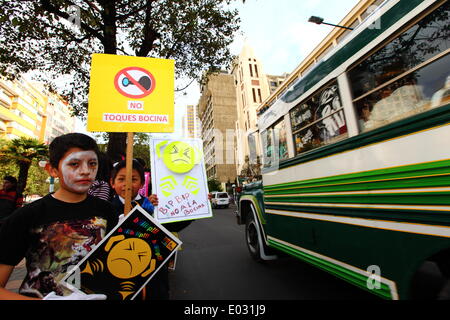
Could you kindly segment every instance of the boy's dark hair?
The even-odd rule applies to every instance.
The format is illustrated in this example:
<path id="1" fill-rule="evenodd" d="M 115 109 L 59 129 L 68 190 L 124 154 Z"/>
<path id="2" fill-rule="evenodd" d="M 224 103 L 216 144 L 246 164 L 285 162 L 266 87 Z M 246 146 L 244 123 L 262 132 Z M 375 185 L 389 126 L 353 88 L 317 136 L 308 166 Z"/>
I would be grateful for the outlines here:
<path id="1" fill-rule="evenodd" d="M 143 183 L 145 182 L 145 178 L 144 169 L 140 162 L 138 160 L 134 159 L 133 158 L 132 165 L 132 169 L 135 169 L 138 173 L 141 179 L 142 184 Z M 111 177 L 112 181 L 114 181 L 118 173 L 121 169 L 126 167 L 126 160 L 122 160 L 114 164 L 114 167 L 111 173 Z"/>
<path id="2" fill-rule="evenodd" d="M 49 148 L 49 161 L 52 167 L 58 168 L 59 163 L 67 151 L 71 148 L 79 148 L 86 151 L 93 150 L 98 156 L 99 150 L 97 144 L 94 139 L 87 135 L 80 133 L 71 133 L 63 135 L 57 137 L 50 143 Z"/>

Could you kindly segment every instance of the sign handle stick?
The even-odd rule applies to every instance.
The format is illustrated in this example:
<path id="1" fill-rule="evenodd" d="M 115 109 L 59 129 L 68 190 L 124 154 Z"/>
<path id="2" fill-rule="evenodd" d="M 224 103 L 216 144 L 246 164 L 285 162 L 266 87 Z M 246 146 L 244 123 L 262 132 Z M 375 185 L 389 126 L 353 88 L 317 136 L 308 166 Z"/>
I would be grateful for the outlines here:
<path id="1" fill-rule="evenodd" d="M 132 186 L 132 171 L 133 151 L 133 147 L 134 133 L 132 132 L 128 132 L 127 135 L 126 159 L 126 185 L 124 213 L 125 217 L 131 210 L 131 206 Z"/>

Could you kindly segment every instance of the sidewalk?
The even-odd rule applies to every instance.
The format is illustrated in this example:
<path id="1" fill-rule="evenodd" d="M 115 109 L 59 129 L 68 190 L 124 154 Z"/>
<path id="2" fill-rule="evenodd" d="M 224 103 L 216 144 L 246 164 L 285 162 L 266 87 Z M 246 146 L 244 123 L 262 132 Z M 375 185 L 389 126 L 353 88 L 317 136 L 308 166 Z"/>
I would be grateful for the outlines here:
<path id="1" fill-rule="evenodd" d="M 8 283 L 7 283 L 5 288 L 9 290 L 17 293 L 24 278 L 26 274 L 25 259 L 23 259 L 15 268 L 9 279 Z"/>

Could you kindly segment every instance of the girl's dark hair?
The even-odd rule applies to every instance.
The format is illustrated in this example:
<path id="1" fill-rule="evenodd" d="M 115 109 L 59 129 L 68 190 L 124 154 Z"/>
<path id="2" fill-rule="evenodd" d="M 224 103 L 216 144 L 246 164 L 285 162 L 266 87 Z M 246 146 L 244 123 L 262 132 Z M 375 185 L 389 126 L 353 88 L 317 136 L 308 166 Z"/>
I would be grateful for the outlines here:
<path id="1" fill-rule="evenodd" d="M 143 183 L 145 182 L 145 178 L 144 169 L 140 162 L 135 159 L 133 159 L 132 164 L 132 169 L 135 169 L 138 173 L 141 179 L 142 184 Z M 112 181 L 114 181 L 118 173 L 121 169 L 126 167 L 126 160 L 121 160 L 123 161 L 120 161 L 115 164 L 111 173 L 111 177 Z"/>
<path id="2" fill-rule="evenodd" d="M 49 161 L 52 167 L 58 168 L 59 163 L 67 151 L 71 148 L 79 148 L 86 151 L 94 151 L 99 156 L 99 150 L 97 144 L 95 140 L 89 136 L 81 133 L 70 133 L 56 137 L 50 144 L 49 147 Z"/>
<path id="3" fill-rule="evenodd" d="M 103 152 L 99 152 L 98 157 L 98 169 L 97 173 L 96 180 L 103 181 L 105 181 L 109 183 L 111 171 L 113 167 L 110 159 L 107 154 Z"/>

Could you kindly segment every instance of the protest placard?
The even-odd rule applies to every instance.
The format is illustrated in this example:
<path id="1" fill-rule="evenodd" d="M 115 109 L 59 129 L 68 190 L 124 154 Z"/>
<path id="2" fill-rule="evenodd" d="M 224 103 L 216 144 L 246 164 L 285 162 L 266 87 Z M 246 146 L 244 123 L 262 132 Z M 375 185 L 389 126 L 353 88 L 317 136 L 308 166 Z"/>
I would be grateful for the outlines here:
<path id="1" fill-rule="evenodd" d="M 180 139 L 176 140 L 164 139 L 157 139 L 153 138 L 150 145 L 151 155 L 152 189 L 158 197 L 159 203 L 155 211 L 155 216 L 159 222 L 163 223 L 211 217 L 212 211 L 210 203 L 208 199 L 208 191 L 207 180 L 203 155 L 202 139 Z"/>
<path id="2" fill-rule="evenodd" d="M 92 60 L 89 93 L 87 131 L 126 132 L 174 132 L 174 60 L 140 57 L 106 54 L 92 54 Z"/>
<path id="3" fill-rule="evenodd" d="M 137 204 L 133 209 L 79 264 L 69 270 L 65 277 L 61 280 L 64 285 L 74 291 L 78 290 L 88 294 L 105 294 L 108 300 L 133 300 L 164 264 L 168 262 L 177 249 L 181 245 L 181 241 L 160 224 Z"/>

